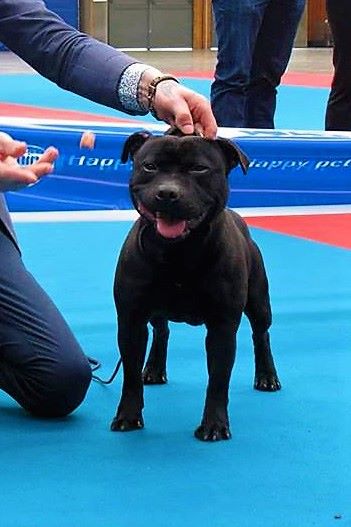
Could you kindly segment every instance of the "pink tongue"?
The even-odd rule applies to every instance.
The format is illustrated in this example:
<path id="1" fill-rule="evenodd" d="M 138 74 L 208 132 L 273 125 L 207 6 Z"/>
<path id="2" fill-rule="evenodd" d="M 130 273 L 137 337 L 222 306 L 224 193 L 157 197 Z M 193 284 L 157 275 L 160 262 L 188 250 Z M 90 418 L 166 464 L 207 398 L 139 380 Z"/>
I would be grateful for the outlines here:
<path id="1" fill-rule="evenodd" d="M 157 218 L 157 230 L 159 234 L 166 238 L 175 238 L 181 235 L 185 231 L 186 227 L 186 222 L 183 220 L 176 222 L 171 222 L 161 218 Z"/>

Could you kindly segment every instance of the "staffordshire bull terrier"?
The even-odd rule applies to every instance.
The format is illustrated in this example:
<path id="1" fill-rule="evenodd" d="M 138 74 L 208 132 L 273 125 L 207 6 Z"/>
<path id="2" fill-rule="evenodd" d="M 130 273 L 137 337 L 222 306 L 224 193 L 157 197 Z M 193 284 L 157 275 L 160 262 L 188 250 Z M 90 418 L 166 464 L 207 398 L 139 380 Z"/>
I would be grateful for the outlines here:
<path id="1" fill-rule="evenodd" d="M 231 141 L 224 139 L 209 140 L 198 136 L 152 135 L 141 131 L 129 137 L 124 146 L 122 162 L 133 159 L 133 172 L 130 182 L 130 192 L 133 203 L 140 216 L 129 233 L 122 248 L 117 266 L 114 285 L 114 295 L 118 319 L 118 344 L 123 364 L 124 376 L 121 399 L 111 426 L 112 431 L 129 431 L 143 428 L 143 384 L 162 384 L 167 382 L 166 361 L 169 330 L 167 321 L 184 322 L 194 325 L 205 324 L 207 332 L 205 345 L 207 355 L 208 383 L 202 420 L 194 432 L 197 438 L 206 442 L 231 438 L 228 415 L 228 389 L 236 351 L 236 335 L 243 312 L 248 317 L 252 330 L 255 361 L 254 388 L 264 391 L 275 391 L 281 388 L 272 356 L 268 331 L 271 324 L 271 310 L 266 273 L 260 251 L 250 235 L 246 224 L 238 214 L 226 208 L 229 190 L 228 173 L 239 164 L 245 173 L 249 162 L 244 153 Z M 148 337 L 148 322 L 154 328 L 150 353 L 143 370 Z"/>

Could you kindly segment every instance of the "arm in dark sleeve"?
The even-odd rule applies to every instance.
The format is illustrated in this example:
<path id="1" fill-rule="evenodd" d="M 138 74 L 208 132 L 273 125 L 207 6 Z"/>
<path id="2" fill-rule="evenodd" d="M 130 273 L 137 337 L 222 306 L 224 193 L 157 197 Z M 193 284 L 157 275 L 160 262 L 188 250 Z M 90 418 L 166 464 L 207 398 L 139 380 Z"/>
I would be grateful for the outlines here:
<path id="1" fill-rule="evenodd" d="M 130 114 L 145 113 L 136 111 L 126 110 L 122 105 L 117 92 L 120 78 L 126 68 L 137 61 L 125 54 L 80 32 L 67 24 L 53 12 L 49 11 L 41 0 L 0 0 L 0 41 L 41 74 L 62 88 L 104 105 L 118 109 Z"/>

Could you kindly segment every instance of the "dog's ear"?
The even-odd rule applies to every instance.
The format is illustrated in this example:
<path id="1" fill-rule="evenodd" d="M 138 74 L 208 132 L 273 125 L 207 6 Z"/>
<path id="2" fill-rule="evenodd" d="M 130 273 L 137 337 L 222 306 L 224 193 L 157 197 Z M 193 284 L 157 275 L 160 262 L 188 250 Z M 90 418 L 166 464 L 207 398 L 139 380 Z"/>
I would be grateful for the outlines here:
<path id="1" fill-rule="evenodd" d="M 250 161 L 244 152 L 234 143 L 231 140 L 222 138 L 215 139 L 216 144 L 220 147 L 224 156 L 226 160 L 227 166 L 227 175 L 235 167 L 240 164 L 242 170 L 245 175 L 247 173 Z"/>
<path id="2" fill-rule="evenodd" d="M 142 132 L 137 132 L 131 135 L 126 141 L 123 148 L 121 156 L 121 162 L 126 163 L 130 157 L 132 160 L 135 154 L 145 142 L 147 140 L 153 135 L 146 131 L 140 131 Z"/>

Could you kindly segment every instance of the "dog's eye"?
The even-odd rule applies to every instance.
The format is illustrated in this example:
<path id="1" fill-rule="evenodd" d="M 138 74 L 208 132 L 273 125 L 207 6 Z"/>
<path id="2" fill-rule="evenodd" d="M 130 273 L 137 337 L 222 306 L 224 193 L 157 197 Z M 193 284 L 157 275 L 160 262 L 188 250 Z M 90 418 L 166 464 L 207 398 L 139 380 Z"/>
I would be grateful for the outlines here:
<path id="1" fill-rule="evenodd" d="M 192 172 L 200 173 L 204 173 L 208 171 L 208 167 L 203 165 L 192 165 L 189 170 Z"/>
<path id="2" fill-rule="evenodd" d="M 157 168 L 156 164 L 152 163 L 143 163 L 143 167 L 146 172 L 153 172 L 157 170 Z"/>

